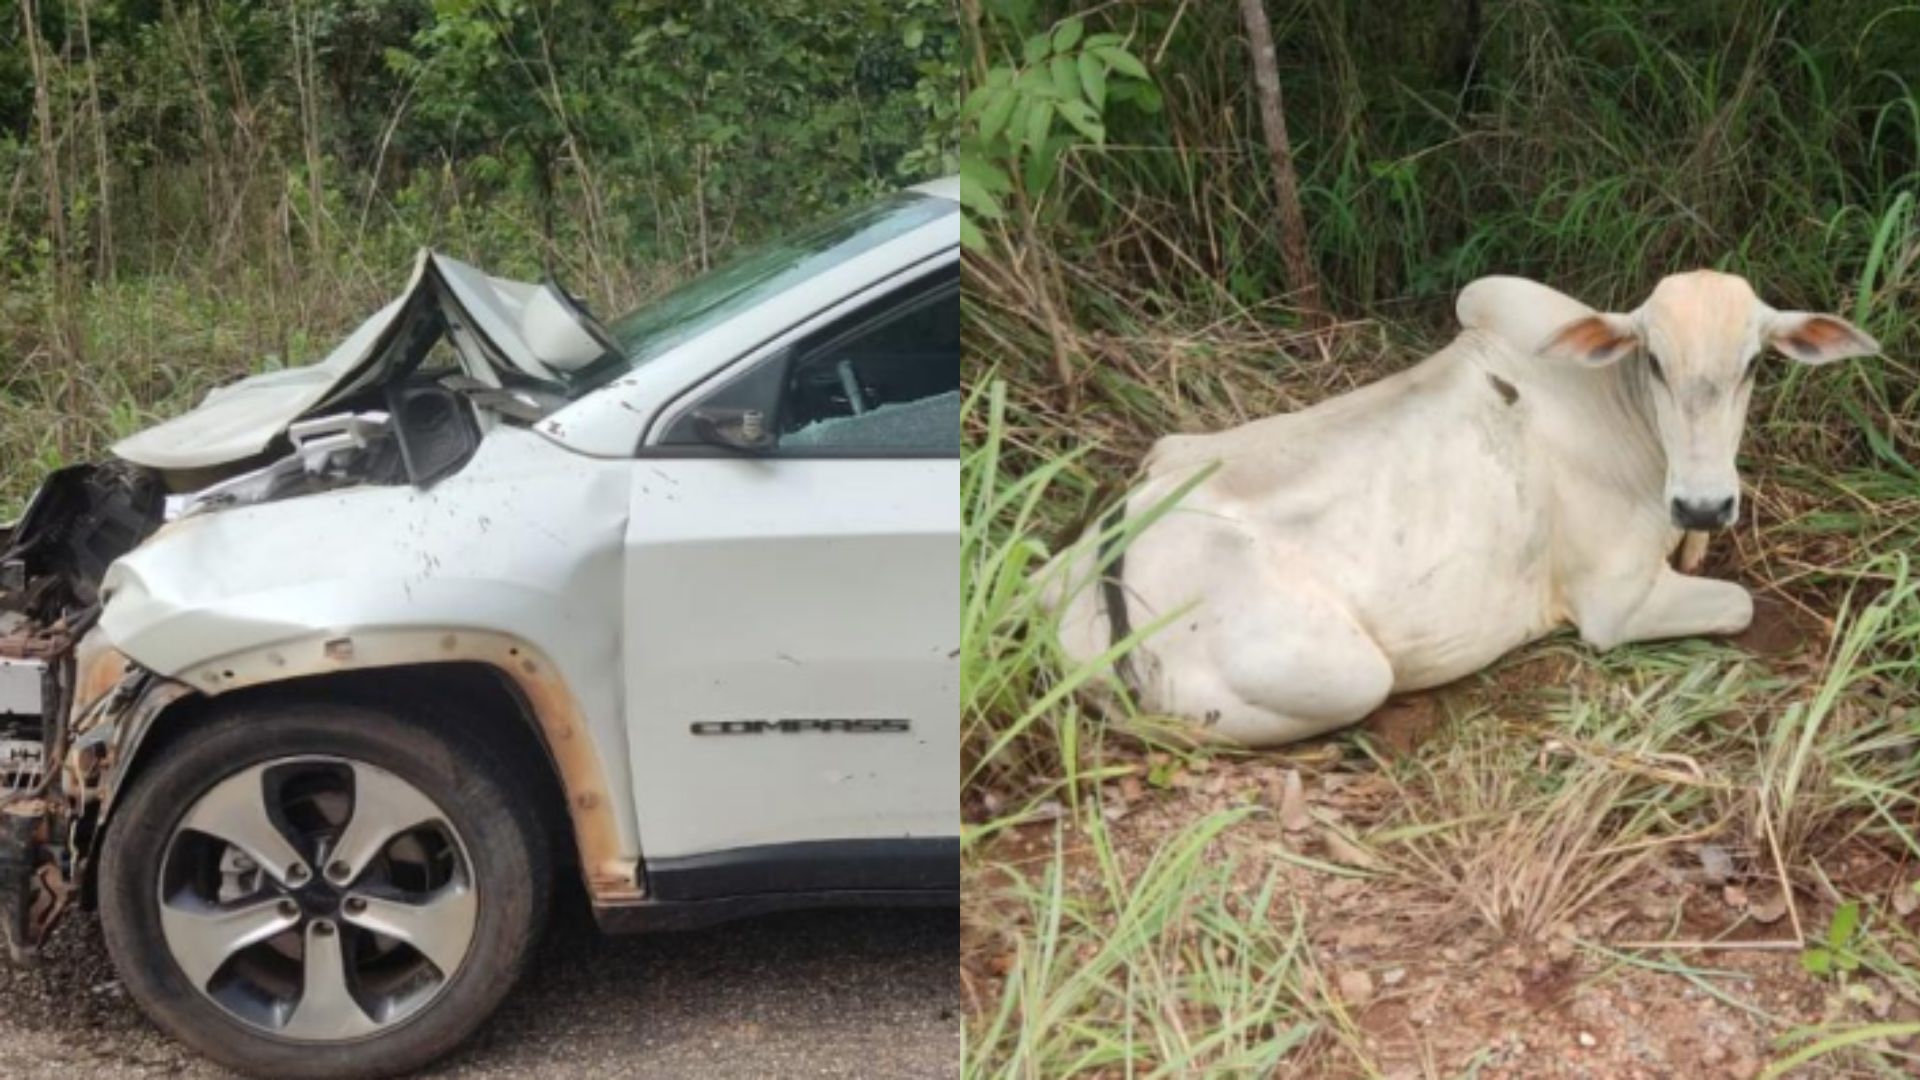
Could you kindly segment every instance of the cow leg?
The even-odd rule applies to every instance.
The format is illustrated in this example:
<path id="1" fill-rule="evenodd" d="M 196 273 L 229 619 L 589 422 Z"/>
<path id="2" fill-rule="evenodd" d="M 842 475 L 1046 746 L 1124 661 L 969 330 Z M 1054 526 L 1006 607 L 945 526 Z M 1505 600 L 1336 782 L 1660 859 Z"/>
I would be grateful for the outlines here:
<path id="1" fill-rule="evenodd" d="M 1579 627 L 1583 638 L 1602 650 L 1624 643 L 1703 635 L 1732 634 L 1745 630 L 1752 620 L 1753 602 L 1748 590 L 1731 582 L 1683 575 L 1663 564 L 1642 599 L 1631 607 L 1615 608 L 1603 601 L 1581 615 Z"/>
<path id="2" fill-rule="evenodd" d="M 1388 659 L 1348 611 L 1343 601 L 1305 572 L 1274 568 L 1288 560 L 1249 544 L 1214 564 L 1209 575 L 1215 586 L 1202 609 L 1162 631 L 1172 648 L 1158 651 L 1168 662 L 1161 670 L 1169 711 L 1197 720 L 1208 738 L 1253 747 L 1270 747 L 1317 736 L 1358 721 L 1380 705 L 1393 687 L 1393 672 Z"/>

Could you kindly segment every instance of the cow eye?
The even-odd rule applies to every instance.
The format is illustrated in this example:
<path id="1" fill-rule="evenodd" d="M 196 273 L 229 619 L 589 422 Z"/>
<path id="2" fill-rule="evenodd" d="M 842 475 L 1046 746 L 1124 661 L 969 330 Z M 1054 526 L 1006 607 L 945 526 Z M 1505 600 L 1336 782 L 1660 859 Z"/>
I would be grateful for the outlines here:
<path id="1" fill-rule="evenodd" d="M 1667 381 L 1661 364 L 1656 354 L 1649 350 L 1647 355 L 1652 376 L 1664 386 Z"/>

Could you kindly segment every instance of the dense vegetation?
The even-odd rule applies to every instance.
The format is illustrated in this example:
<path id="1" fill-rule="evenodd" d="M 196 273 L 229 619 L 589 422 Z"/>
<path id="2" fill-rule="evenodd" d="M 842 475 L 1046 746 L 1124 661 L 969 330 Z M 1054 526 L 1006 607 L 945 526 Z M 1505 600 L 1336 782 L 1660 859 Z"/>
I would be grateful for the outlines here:
<path id="1" fill-rule="evenodd" d="M 1920 599 L 1909 564 L 1920 542 L 1920 9 L 1875 3 L 1604 0 L 1267 0 L 1288 152 L 1277 154 L 1257 96 L 1244 5 L 985 0 L 969 20 L 962 149 L 970 216 L 968 356 L 976 387 L 966 466 L 963 624 L 969 1069 L 974 1075 L 1264 1073 L 1455 1075 L 1497 1059 L 1455 1059 L 1442 1028 L 1417 1068 L 1361 1017 L 1372 976 L 1329 969 L 1343 932 L 1359 925 L 1380 938 L 1363 963 L 1410 978 L 1395 995 L 1455 993 L 1471 1009 L 1488 961 L 1436 965 L 1440 943 L 1488 958 L 1504 948 L 1577 982 L 1572 1007 L 1631 975 L 1648 995 L 1670 980 L 1701 1007 L 1734 1009 L 1751 1036 L 1726 1054 L 1815 1059 L 1888 1074 L 1913 1070 L 1920 999 Z M 1742 462 L 1751 512 L 1716 544 L 1707 572 L 1746 583 L 1787 648 L 1684 641 L 1592 654 L 1563 636 L 1522 651 L 1490 672 L 1412 703 L 1443 718 L 1417 745 L 1389 753 L 1377 727 L 1288 755 L 1241 759 L 1144 746 L 1093 715 L 1079 691 L 1102 671 L 1066 667 L 1051 652 L 1033 576 L 1162 432 L 1221 428 L 1310 403 L 1403 367 L 1452 335 L 1453 294 L 1483 273 L 1527 274 L 1614 311 L 1635 307 L 1662 275 L 1705 265 L 1744 274 L 1775 306 L 1839 311 L 1879 337 L 1885 356 L 1824 369 L 1765 364 Z M 1658 910 L 1706 853 L 1731 856 L 1733 892 L 1685 891 L 1686 925 L 1638 926 L 1641 938 L 1712 938 L 1670 949 L 1617 947 L 1597 926 L 1624 903 Z M 1812 995 L 1806 1012 L 1775 1013 L 1712 967 L 1726 955 Z M 1559 1067 L 1557 1046 L 1544 1058 L 1498 1058 L 1523 1076 Z M 1317 301 L 1288 267 L 1288 240 L 1301 242 Z M 1342 798 L 1377 785 L 1390 796 L 1358 810 Z M 1772 938 L 1742 955 L 1720 938 Z M 1286 235 L 1291 190 L 1305 235 Z"/>
<path id="2" fill-rule="evenodd" d="M 946 0 L 767 0 L 746 5 L 663 0 L 576 3 L 547 0 L 16 0 L 0 21 L 0 510 L 51 464 L 99 452 L 104 440 L 258 365 L 309 362 L 403 282 L 414 250 L 428 244 L 510 275 L 536 277 L 548 266 L 604 309 L 619 309 L 796 220 L 954 169 L 959 69 L 956 21 Z"/>

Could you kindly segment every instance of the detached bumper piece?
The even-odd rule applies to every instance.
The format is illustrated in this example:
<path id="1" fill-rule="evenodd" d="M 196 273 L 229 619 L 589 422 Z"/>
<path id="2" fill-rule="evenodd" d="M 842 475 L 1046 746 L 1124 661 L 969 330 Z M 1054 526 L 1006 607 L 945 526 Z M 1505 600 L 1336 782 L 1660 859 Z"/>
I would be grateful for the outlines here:
<path id="1" fill-rule="evenodd" d="M 50 822 L 43 800 L 31 799 L 11 802 L 0 811 L 0 938 L 4 939 L 6 959 L 18 965 L 34 961 L 40 945 L 65 911 L 71 892 L 57 865 L 46 857 L 52 851 L 48 836 Z"/>

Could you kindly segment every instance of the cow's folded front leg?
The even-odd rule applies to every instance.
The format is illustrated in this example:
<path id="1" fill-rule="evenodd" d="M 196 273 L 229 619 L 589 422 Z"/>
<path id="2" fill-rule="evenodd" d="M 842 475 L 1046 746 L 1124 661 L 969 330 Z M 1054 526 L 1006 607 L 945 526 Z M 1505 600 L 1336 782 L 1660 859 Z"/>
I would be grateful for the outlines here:
<path id="1" fill-rule="evenodd" d="M 1683 575 L 1663 565 L 1638 602 L 1614 603 L 1614 596 L 1593 604 L 1578 618 L 1581 637 L 1597 648 L 1606 649 L 1619 644 L 1699 635 L 1734 634 L 1747 628 L 1753 617 L 1753 600 L 1746 589 L 1731 582 Z"/>

